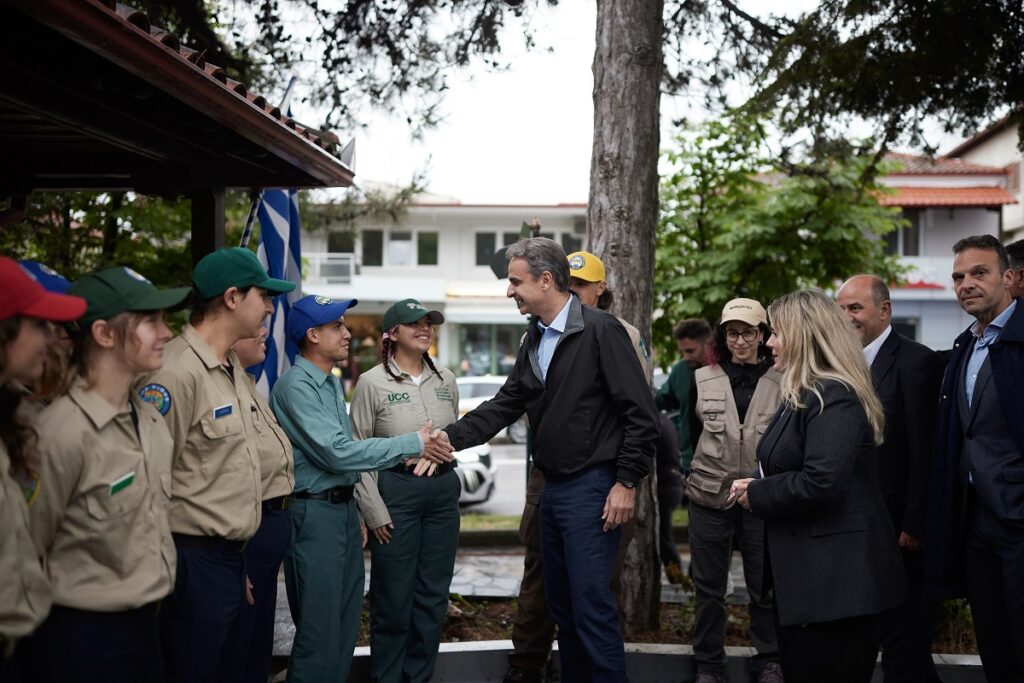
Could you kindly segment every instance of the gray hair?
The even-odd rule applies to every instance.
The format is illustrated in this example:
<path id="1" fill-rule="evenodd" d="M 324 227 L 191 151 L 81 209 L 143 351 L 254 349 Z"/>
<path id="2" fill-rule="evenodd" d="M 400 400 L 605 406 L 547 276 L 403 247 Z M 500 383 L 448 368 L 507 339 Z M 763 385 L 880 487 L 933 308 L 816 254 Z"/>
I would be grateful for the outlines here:
<path id="1" fill-rule="evenodd" d="M 560 292 L 567 292 L 569 288 L 570 271 L 566 254 L 560 245 L 553 240 L 541 237 L 532 237 L 523 239 L 509 246 L 506 253 L 506 258 L 510 261 L 515 258 L 521 258 L 526 260 L 532 277 L 536 279 L 546 272 L 551 274 L 556 289 Z"/>

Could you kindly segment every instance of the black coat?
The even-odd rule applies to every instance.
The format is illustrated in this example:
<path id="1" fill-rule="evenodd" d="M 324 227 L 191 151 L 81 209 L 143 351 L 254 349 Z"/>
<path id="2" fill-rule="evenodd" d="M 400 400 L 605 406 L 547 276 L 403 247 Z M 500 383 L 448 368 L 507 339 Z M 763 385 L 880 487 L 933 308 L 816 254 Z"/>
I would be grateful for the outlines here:
<path id="1" fill-rule="evenodd" d="M 856 395 L 839 382 L 829 380 L 820 385 L 823 403 L 810 391 L 800 398 L 807 408 L 795 410 L 784 406 L 758 445 L 758 457 L 765 478 L 751 482 L 747 493 L 752 513 L 766 521 L 767 548 L 781 626 L 830 621 L 881 612 L 899 605 L 907 596 L 906 581 L 893 528 L 878 485 L 876 456 L 870 424 Z"/>
<path id="2" fill-rule="evenodd" d="M 964 597 L 966 593 L 963 581 L 961 549 L 965 488 L 960 471 L 964 435 L 956 391 L 963 366 L 974 343 L 974 337 L 969 328 L 958 336 L 949 357 L 940 394 L 936 453 L 931 472 L 928 523 L 925 539 L 926 581 L 935 596 L 943 598 Z M 1015 458 L 1009 453 L 994 458 L 987 468 L 974 472 L 980 489 L 993 493 L 990 503 L 995 507 L 1003 506 L 999 515 L 1019 528 L 1024 522 L 1024 301 L 1017 299 L 1017 306 L 997 340 L 989 348 L 993 385 L 1016 448 Z"/>
<path id="3" fill-rule="evenodd" d="M 927 495 L 933 451 L 939 393 L 943 368 L 941 356 L 927 347 L 907 338 L 893 330 L 879 350 L 871 366 L 876 390 L 885 412 L 885 442 L 877 447 L 879 484 L 896 533 L 904 532 L 923 540 L 926 524 Z"/>
<path id="4" fill-rule="evenodd" d="M 531 322 L 510 376 L 496 395 L 445 429 L 456 450 L 485 442 L 525 413 L 530 417 L 533 462 L 549 479 L 575 473 L 598 463 L 615 465 L 618 479 L 635 483 L 649 472 L 660 435 L 660 424 L 653 396 L 627 332 L 614 316 L 583 304 L 573 294 L 566 326 L 549 363 L 546 380 L 542 381 L 537 356 L 537 346 L 541 333 L 535 320 Z"/>

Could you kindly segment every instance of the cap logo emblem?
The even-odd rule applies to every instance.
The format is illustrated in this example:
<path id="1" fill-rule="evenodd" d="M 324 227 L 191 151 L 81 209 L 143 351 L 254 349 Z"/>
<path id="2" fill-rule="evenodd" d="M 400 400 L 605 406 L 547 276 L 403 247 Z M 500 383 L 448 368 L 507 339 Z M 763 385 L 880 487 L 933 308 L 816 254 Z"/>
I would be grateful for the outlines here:
<path id="1" fill-rule="evenodd" d="M 128 267 L 124 267 L 123 269 L 125 273 L 134 279 L 140 282 L 151 284 L 149 280 L 137 272 L 132 269 Z"/>
<path id="2" fill-rule="evenodd" d="M 334 303 L 333 299 L 326 297 L 318 295 L 314 297 L 314 301 L 318 304 L 324 306 L 329 305 Z"/>
<path id="3" fill-rule="evenodd" d="M 580 270 L 585 266 L 586 262 L 584 257 L 580 255 L 574 255 L 569 261 L 569 266 L 571 270 Z"/>
<path id="4" fill-rule="evenodd" d="M 412 310 L 426 310 L 423 306 L 418 304 L 412 303 L 408 303 L 406 306 Z"/>

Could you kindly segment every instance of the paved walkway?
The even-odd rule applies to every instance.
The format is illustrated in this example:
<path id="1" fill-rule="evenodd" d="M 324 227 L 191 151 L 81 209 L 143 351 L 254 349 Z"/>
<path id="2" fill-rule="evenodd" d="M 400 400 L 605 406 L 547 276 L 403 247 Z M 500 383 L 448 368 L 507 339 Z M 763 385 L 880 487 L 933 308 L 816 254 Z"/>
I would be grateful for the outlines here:
<path id="1" fill-rule="evenodd" d="M 517 596 L 522 575 L 523 551 L 504 548 L 491 550 L 485 549 L 460 551 L 457 557 L 451 592 L 467 597 L 490 598 L 512 598 Z M 288 607 L 282 570 L 279 580 L 274 655 L 288 655 L 295 630 Z M 745 604 L 748 600 L 738 554 L 734 553 L 731 575 L 733 587 L 728 599 L 730 603 Z M 679 586 L 669 584 L 663 573 L 662 602 L 678 604 L 690 600 L 692 596 Z M 365 560 L 366 578 L 365 590 L 369 590 L 370 562 L 368 553 Z M 684 551 L 682 555 L 684 567 L 688 565 L 690 555 Z"/>

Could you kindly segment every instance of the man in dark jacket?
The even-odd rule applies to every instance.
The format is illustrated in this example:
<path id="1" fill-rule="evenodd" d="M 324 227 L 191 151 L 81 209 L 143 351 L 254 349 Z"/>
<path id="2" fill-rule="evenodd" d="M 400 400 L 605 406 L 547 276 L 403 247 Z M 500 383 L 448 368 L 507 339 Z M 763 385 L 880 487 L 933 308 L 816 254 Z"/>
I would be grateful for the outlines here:
<path id="1" fill-rule="evenodd" d="M 846 314 L 860 339 L 885 415 L 885 441 L 876 448 L 879 484 L 898 539 L 911 598 L 899 609 L 890 612 L 883 644 L 882 666 L 885 683 L 930 683 L 940 681 L 931 656 L 932 628 L 934 624 L 933 601 L 925 601 L 923 593 L 923 561 L 921 545 L 925 525 L 928 476 L 932 460 L 939 386 L 942 373 L 941 356 L 930 349 L 902 335 L 891 327 L 892 307 L 889 290 L 884 281 L 873 275 L 857 275 L 846 281 L 837 293 L 837 302 Z"/>
<path id="2" fill-rule="evenodd" d="M 623 643 L 616 602 L 608 586 L 619 543 L 619 526 L 633 518 L 636 486 L 649 470 L 660 430 L 653 398 L 624 327 L 611 315 L 584 305 L 569 290 L 569 265 L 559 244 L 546 238 L 530 238 L 509 246 L 509 298 L 515 299 L 521 313 L 535 315 L 509 378 L 496 396 L 445 429 L 456 451 L 485 442 L 526 412 L 533 432 L 533 458 L 546 480 L 541 499 L 541 538 L 545 587 L 550 611 L 559 627 L 558 638 L 564 681 L 622 682 L 626 681 Z"/>
<path id="3" fill-rule="evenodd" d="M 1021 301 L 1011 297 L 1008 289 L 1013 278 L 1005 250 L 996 238 L 987 235 L 964 238 L 954 245 L 953 285 L 962 308 L 977 321 L 955 340 L 940 395 L 936 461 L 933 470 L 928 532 L 925 544 L 927 579 L 940 597 L 969 597 L 985 677 L 994 683 L 1024 680 L 1024 541 L 1024 317 Z"/>

